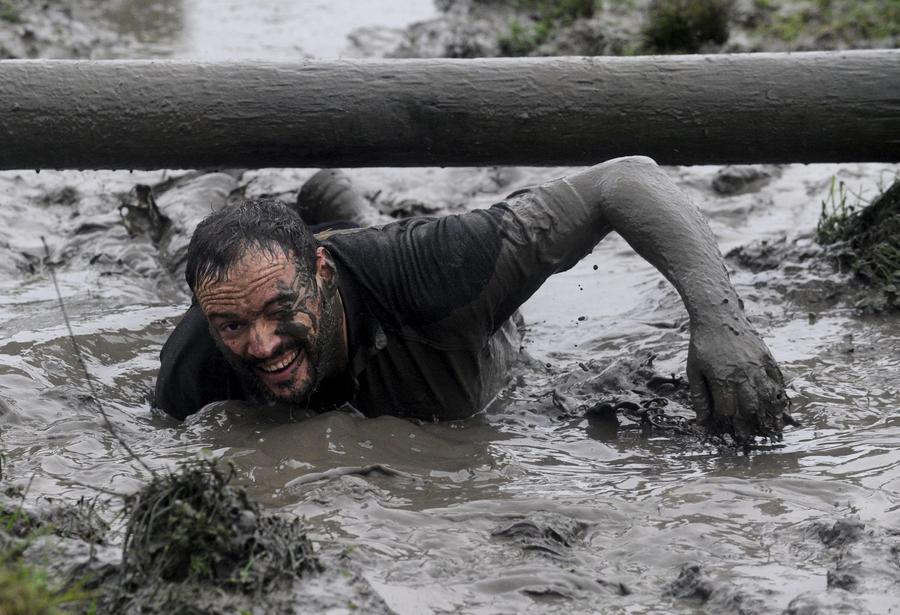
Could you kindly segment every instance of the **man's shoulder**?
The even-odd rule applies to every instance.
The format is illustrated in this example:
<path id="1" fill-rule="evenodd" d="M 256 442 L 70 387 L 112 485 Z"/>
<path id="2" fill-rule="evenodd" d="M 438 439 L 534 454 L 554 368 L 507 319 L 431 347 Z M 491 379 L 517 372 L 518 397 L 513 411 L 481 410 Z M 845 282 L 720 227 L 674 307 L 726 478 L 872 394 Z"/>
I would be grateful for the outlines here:
<path id="1" fill-rule="evenodd" d="M 493 275 L 495 263 L 500 250 L 501 237 L 495 217 L 484 210 L 459 215 L 411 218 L 380 227 L 374 227 L 328 237 L 323 243 L 360 288 L 379 316 L 408 325 L 426 324 L 442 320 L 456 309 L 476 299 Z"/>

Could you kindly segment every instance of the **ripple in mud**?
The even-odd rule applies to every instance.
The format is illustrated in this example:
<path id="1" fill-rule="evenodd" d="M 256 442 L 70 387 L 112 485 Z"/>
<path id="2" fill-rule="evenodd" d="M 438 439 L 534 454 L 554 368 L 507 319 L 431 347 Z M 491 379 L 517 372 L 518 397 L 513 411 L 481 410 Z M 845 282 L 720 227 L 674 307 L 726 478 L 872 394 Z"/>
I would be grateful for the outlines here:
<path id="1" fill-rule="evenodd" d="M 727 614 L 748 615 L 767 612 L 762 602 L 732 587 L 727 583 L 714 579 L 707 574 L 699 564 L 689 564 L 682 568 L 677 579 L 670 585 L 664 594 L 680 599 L 698 602 L 704 605 L 708 612 Z"/>
<path id="2" fill-rule="evenodd" d="M 608 362 L 593 360 L 579 363 L 572 369 L 559 371 L 548 366 L 540 375 L 530 374 L 533 384 L 525 386 L 526 377 L 522 376 L 507 391 L 507 398 L 512 400 L 513 405 L 549 401 L 562 419 L 587 418 L 589 433 L 601 440 L 616 440 L 621 432 L 636 431 L 643 437 L 658 435 L 680 436 L 699 445 L 713 445 L 719 447 L 756 447 L 761 446 L 738 438 L 733 434 L 715 431 L 696 422 L 696 415 L 692 408 L 687 379 L 676 374 L 662 375 L 653 369 L 655 354 L 641 357 L 628 357 Z M 784 412 L 783 418 L 785 425 L 797 425 L 793 418 Z"/>
<path id="3" fill-rule="evenodd" d="M 542 553 L 559 558 L 566 558 L 566 550 L 580 541 L 586 528 L 585 524 L 576 520 L 560 515 L 551 513 L 535 512 L 527 517 L 499 527 L 491 532 L 492 537 L 503 540 L 520 547 L 525 551 Z"/>

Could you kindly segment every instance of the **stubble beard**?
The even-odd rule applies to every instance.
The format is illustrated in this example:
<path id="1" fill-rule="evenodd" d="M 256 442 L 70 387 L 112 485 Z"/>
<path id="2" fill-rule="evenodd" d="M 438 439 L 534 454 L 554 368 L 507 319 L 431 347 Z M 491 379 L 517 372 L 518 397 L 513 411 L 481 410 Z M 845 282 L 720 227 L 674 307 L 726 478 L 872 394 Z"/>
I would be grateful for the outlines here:
<path id="1" fill-rule="evenodd" d="M 314 343 L 310 344 L 309 339 L 301 339 L 285 331 L 280 332 L 285 340 L 276 351 L 275 355 L 297 348 L 305 354 L 309 381 L 303 389 L 286 395 L 279 394 L 264 383 L 256 372 L 255 366 L 262 361 L 249 362 L 234 353 L 225 345 L 217 334 L 213 333 L 215 344 L 242 381 L 245 389 L 270 402 L 283 403 L 304 407 L 308 407 L 311 397 L 319 387 L 324 379 L 331 375 L 339 363 L 340 354 L 340 329 L 341 321 L 336 291 L 334 294 L 322 293 L 322 314 Z"/>

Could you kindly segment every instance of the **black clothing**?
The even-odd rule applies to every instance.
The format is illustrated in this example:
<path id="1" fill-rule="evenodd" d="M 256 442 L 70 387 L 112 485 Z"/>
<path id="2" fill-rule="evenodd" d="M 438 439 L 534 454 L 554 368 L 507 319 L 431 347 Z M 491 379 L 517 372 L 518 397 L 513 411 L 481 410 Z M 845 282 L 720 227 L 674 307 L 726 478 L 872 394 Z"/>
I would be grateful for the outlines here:
<path id="1" fill-rule="evenodd" d="M 509 364 L 518 352 L 519 337 L 510 318 L 550 274 L 567 269 L 588 253 L 603 235 L 592 211 L 564 179 L 518 192 L 488 209 L 439 218 L 412 218 L 387 225 L 332 234 L 322 241 L 336 262 L 339 286 L 348 324 L 350 374 L 347 382 L 323 384 L 310 402 L 311 407 L 328 407 L 347 401 L 369 416 L 388 414 L 431 420 L 465 418 L 477 412 L 498 392 Z M 163 348 L 156 390 L 156 406 L 181 419 L 209 402 L 226 399 L 256 400 L 256 394 L 246 388 L 215 347 L 203 313 L 193 305 Z"/>

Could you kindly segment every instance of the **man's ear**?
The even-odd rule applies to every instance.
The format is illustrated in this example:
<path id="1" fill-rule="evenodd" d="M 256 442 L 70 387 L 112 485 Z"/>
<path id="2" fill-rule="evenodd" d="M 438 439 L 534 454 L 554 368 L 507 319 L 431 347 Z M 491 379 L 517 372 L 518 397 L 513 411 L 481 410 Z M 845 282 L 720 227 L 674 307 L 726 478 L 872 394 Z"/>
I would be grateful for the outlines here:
<path id="1" fill-rule="evenodd" d="M 337 288 L 337 275 L 334 260 L 326 248 L 319 246 L 316 250 L 316 277 L 321 288 L 331 290 Z"/>

